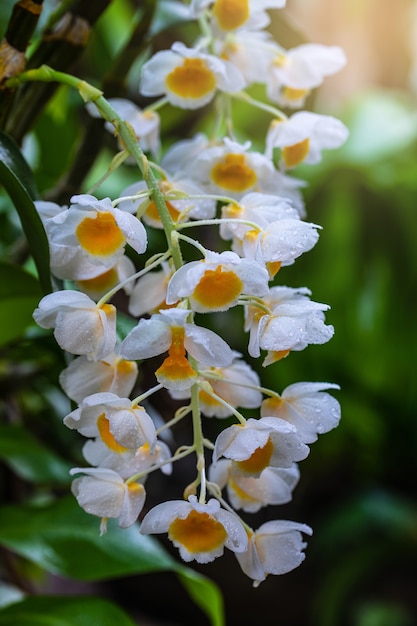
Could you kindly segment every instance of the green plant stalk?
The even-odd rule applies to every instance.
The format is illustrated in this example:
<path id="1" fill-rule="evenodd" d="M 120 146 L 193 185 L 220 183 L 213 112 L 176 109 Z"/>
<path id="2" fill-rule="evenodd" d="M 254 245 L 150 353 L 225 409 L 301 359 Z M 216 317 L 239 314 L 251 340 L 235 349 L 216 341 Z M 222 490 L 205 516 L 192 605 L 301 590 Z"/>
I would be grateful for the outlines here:
<path id="1" fill-rule="evenodd" d="M 200 405 L 199 404 L 199 394 L 200 388 L 198 383 L 194 383 L 191 388 L 191 401 L 192 413 L 193 435 L 193 446 L 195 449 L 197 460 L 197 467 L 198 475 L 197 484 L 200 483 L 200 494 L 199 501 L 204 504 L 206 500 L 206 479 L 205 468 L 204 445 L 204 439 L 202 429 Z M 193 365 L 192 360 L 190 365 Z"/>

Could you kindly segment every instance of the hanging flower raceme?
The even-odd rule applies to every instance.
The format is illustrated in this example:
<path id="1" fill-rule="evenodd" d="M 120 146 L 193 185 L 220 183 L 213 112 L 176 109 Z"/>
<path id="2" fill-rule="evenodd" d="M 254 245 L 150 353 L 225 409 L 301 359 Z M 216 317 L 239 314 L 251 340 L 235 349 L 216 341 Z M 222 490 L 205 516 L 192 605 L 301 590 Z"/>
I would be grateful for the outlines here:
<path id="1" fill-rule="evenodd" d="M 122 257 L 127 243 L 137 252 L 142 253 L 146 250 L 147 242 L 146 232 L 140 221 L 134 216 L 124 211 L 114 208 L 109 198 L 98 200 L 93 196 L 86 194 L 71 197 L 71 204 L 69 208 L 65 208 L 58 212 L 52 217 L 44 219 L 44 226 L 49 240 L 51 259 L 51 270 L 58 278 L 78 281 L 94 278 L 112 268 Z"/>
<path id="2" fill-rule="evenodd" d="M 269 574 L 280 575 L 288 572 L 299 566 L 305 558 L 304 550 L 306 545 L 302 538 L 302 533 L 311 535 L 313 531 L 309 526 L 291 521 L 273 520 L 262 525 L 254 532 L 248 533 L 248 548 L 245 552 L 235 555 L 244 573 L 254 580 L 254 587 L 258 586 Z"/>
<path id="3" fill-rule="evenodd" d="M 43 328 L 53 328 L 56 341 L 62 349 L 77 355 L 85 355 L 88 360 L 99 360 L 105 358 L 114 350 L 116 343 L 116 308 L 109 304 L 98 305 L 85 294 L 70 289 L 49 294 L 42 299 L 33 314 L 35 321 Z"/>
<path id="4" fill-rule="evenodd" d="M 143 65 L 140 88 L 140 92 L 147 97 L 165 95 L 171 104 L 186 109 L 195 109 L 210 103 L 217 90 L 228 92 L 237 92 L 244 88 L 245 84 L 243 77 L 237 68 L 215 56 L 187 47 L 182 42 L 177 42 L 172 45 L 172 49 L 158 52 Z"/>
<path id="5" fill-rule="evenodd" d="M 172 277 L 168 285 L 166 303 L 173 304 L 182 298 L 189 298 L 190 305 L 195 312 L 224 311 L 237 304 L 239 298 L 242 293 L 254 296 L 262 296 L 268 291 L 268 274 L 265 268 L 257 261 L 241 258 L 235 253 L 228 251 L 217 253 L 207 250 L 204 259 L 183 265 Z"/>
<path id="6" fill-rule="evenodd" d="M 52 274 L 78 288 L 53 292 L 42 299 L 33 317 L 41 327 L 52 329 L 60 347 L 76 356 L 60 375 L 61 387 L 78 406 L 64 417 L 64 424 L 86 438 L 81 453 L 90 467 L 71 469 L 73 494 L 84 511 L 101 518 L 102 534 L 110 517 L 125 529 L 135 523 L 144 507 L 148 474 L 158 471 L 170 474 L 177 460 L 195 458 L 195 472 L 183 490 L 184 500 L 166 500 L 146 512 L 141 523 L 142 534 L 166 533 L 185 561 L 211 562 L 227 548 L 234 552 L 242 569 L 257 585 L 270 574 L 282 574 L 295 568 L 304 560 L 303 534 L 311 534 L 310 526 L 288 521 L 272 520 L 253 530 L 235 511 L 254 514 L 267 506 L 289 503 L 300 476 L 298 463 L 309 455 L 309 445 L 340 422 L 340 404 L 327 392 L 339 386 L 327 383 L 294 383 L 280 394 L 263 386 L 257 372 L 221 336 L 199 324 L 212 318 L 203 313 L 227 312 L 230 308 L 243 305 L 250 357 L 257 358 L 265 350 L 264 367 L 310 344 L 323 344 L 333 336 L 333 326 L 325 324 L 327 305 L 311 301 L 309 289 L 270 285 L 278 271 L 315 246 L 320 226 L 304 221 L 303 181 L 293 177 L 291 170 L 302 163 L 318 163 L 323 149 L 338 148 L 347 138 L 347 128 L 333 117 L 302 111 L 289 117 L 270 103 L 257 100 L 257 89 L 245 94 L 247 85 L 262 84 L 273 102 L 295 107 L 301 104 L 311 90 L 346 63 L 342 51 L 334 46 L 304 45 L 285 51 L 264 28 L 271 22 L 267 10 L 282 8 L 286 0 L 189 0 L 179 9 L 184 19 L 198 18 L 201 32 L 194 46 L 175 42 L 169 50 L 159 51 L 143 64 L 140 88 L 142 96 L 162 97 L 146 110 L 118 97 L 107 102 L 94 90 L 94 103 L 87 106 L 92 116 L 103 115 L 106 129 L 114 134 L 123 153 L 113 159 L 108 174 L 125 160 L 138 162 L 141 179 L 127 187 L 113 200 L 84 194 L 71 197 L 69 208 L 49 202 L 36 202 L 49 242 Z M 173 143 L 160 160 L 159 113 L 166 103 L 193 111 L 214 101 L 215 117 L 209 137 L 202 133 Z M 236 121 L 234 102 L 240 100 L 273 119 L 262 146 L 253 150 Z M 156 357 L 155 386 L 142 389 L 132 401 L 141 361 Z M 173 414 L 159 416 L 153 405 L 155 394 L 166 392 L 180 404 Z M 176 445 L 170 429 L 187 421 L 193 432 L 188 445 Z M 232 418 L 211 440 L 207 435 L 205 417 Z M 153 246 L 145 260 L 137 262 L 131 251 L 141 254 L 147 249 L 148 237 Z M 131 329 L 125 311 L 140 321 Z M 87 85 L 80 81 L 82 96 L 91 97 Z M 116 307 L 123 306 L 116 333 Z M 141 150 L 151 153 L 156 162 L 149 162 Z M 213 241 L 213 233 L 219 232 L 221 241 Z"/>
<path id="7" fill-rule="evenodd" d="M 155 373 L 158 382 L 168 389 L 178 390 L 187 389 L 195 383 L 199 374 L 194 370 L 186 356 L 186 351 L 197 361 L 207 366 L 227 366 L 233 361 L 233 353 L 227 343 L 214 332 L 191 323 L 187 322 L 190 311 L 177 308 L 162 311 L 148 319 L 141 319 L 136 327 L 130 332 L 122 343 L 120 351 L 121 355 L 128 359 L 141 359 L 153 357 L 168 351 L 168 356 Z"/>
<path id="8" fill-rule="evenodd" d="M 168 537 L 179 550 L 184 561 L 188 562 L 194 560 L 200 563 L 207 563 L 222 555 L 226 546 L 235 553 L 242 552 L 247 548 L 248 540 L 245 530 L 236 516 L 220 508 L 218 500 L 212 499 L 205 503 L 198 502 L 196 496 L 190 496 L 188 501 L 169 501 L 161 503 L 149 511 L 143 519 L 140 530 L 142 534 L 161 533 L 168 533 Z"/>

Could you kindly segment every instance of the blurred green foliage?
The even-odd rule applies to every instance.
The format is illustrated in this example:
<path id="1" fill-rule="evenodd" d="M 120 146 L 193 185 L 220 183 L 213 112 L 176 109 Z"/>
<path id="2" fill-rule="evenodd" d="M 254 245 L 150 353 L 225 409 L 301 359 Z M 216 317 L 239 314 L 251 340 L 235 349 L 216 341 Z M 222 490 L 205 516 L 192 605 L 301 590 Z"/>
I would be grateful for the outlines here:
<path id="1" fill-rule="evenodd" d="M 267 581 L 257 590 L 252 590 L 233 562 L 225 561 L 224 572 L 209 567 L 208 574 L 218 581 L 224 592 L 228 624 L 244 626 L 258 622 L 288 626 L 411 626 L 416 623 L 417 517 L 415 486 L 417 471 L 417 390 L 414 360 L 417 352 L 417 106 L 408 94 L 376 91 L 355 97 L 342 115 L 352 134 L 346 146 L 314 168 L 300 168 L 295 173 L 309 182 L 305 192 L 308 219 L 324 227 L 317 247 L 290 267 L 280 270 L 278 281 L 291 287 L 309 286 L 315 300 L 332 305 L 326 319 L 336 327 L 335 338 L 328 344 L 293 354 L 261 372 L 265 386 L 281 389 L 297 380 L 338 382 L 343 413 L 341 427 L 319 439 L 302 468 L 302 480 L 291 505 L 271 511 L 271 517 L 286 517 L 310 523 L 316 532 L 309 542 L 306 564 L 286 577 Z M 74 434 L 61 427 L 61 419 L 69 405 L 59 390 L 58 376 L 65 363 L 51 336 L 33 326 L 29 313 L 41 291 L 12 199 L 2 190 L 0 198 L 0 376 L 1 496 L 9 505 L 0 521 L 0 539 L 8 554 L 0 574 L 20 578 L 23 556 L 48 570 L 82 579 L 81 571 L 68 570 L 68 547 L 61 549 L 59 532 L 69 532 L 63 521 L 73 521 L 73 539 L 84 524 L 90 527 L 82 539 L 86 566 L 98 540 L 90 525 L 96 522 L 64 500 L 51 501 L 51 495 L 60 497 L 67 492 L 64 476 L 68 465 L 79 462 L 79 443 Z M 23 147 L 39 193 L 47 197 L 61 189 L 64 177 L 77 168 L 80 145 L 91 146 L 90 168 L 78 191 L 86 192 L 102 176 L 114 155 L 115 140 L 107 134 L 97 146 L 78 95 L 61 86 L 42 109 Z M 89 45 L 73 71 L 100 87 L 138 24 L 146 3 L 115 0 L 97 21 Z M 176 2 L 158 3 L 158 21 L 123 82 L 124 93 L 141 105 L 137 90 L 140 63 L 152 40 L 155 48 L 169 46 L 174 37 L 192 37 L 192 28 L 183 22 Z M 173 563 L 171 557 L 161 552 L 164 569 L 174 568 L 213 622 L 221 624 L 221 603 L 214 586 Z M 163 124 L 167 143 L 207 126 L 205 118 L 168 109 Z M 33 623 L 43 623 L 44 600 L 33 598 L 0 611 L 0 624 L 23 624 L 30 609 Z M 125 164 L 108 178 L 96 193 L 114 197 L 137 177 L 136 171 Z M 255 143 L 269 119 L 248 112 L 247 105 L 234 106 L 234 114 L 243 121 Z M 146 609 L 157 619 L 171 610 L 173 624 L 197 623 L 180 616 L 185 597 L 170 595 L 171 608 L 154 604 Z M 141 558 L 129 569 L 129 537 L 120 558 L 125 564 L 96 578 L 135 574 L 145 569 Z M 91 605 L 103 626 L 107 609 L 102 600 L 77 600 Z M 62 622 L 62 607 L 49 602 L 51 623 L 85 624 L 81 621 Z M 14 1 L 0 3 L 0 25 L 5 25 Z M 37 32 L 46 24 L 56 5 L 47 2 Z M 122 549 L 122 532 L 107 537 Z M 141 598 L 146 608 L 146 594 L 157 585 L 152 578 Z M 118 623 L 130 623 L 129 617 L 113 614 Z M 46 532 L 48 518 L 59 534 Z M 123 593 L 118 599 L 129 607 L 133 604 Z M 20 315 L 14 318 L 9 308 L 17 307 Z M 15 288 L 13 295 L 5 285 L 11 281 Z"/>

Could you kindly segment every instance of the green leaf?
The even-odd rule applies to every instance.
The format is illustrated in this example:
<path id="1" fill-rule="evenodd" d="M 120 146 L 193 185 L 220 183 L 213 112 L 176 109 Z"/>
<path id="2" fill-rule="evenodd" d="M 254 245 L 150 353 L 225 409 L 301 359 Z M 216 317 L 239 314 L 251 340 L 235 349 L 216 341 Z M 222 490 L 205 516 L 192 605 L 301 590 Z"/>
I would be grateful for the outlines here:
<path id="1" fill-rule="evenodd" d="M 0 610 L 0 626 L 22 626 L 26 625 L 37 626 L 91 626 L 95 624 L 102 626 L 135 626 L 132 621 L 125 612 L 109 601 L 99 598 L 83 596 L 78 597 L 58 596 L 33 596 Z"/>
<path id="2" fill-rule="evenodd" d="M 84 581 L 96 581 L 118 577 L 160 571 L 173 571 L 177 573 L 193 599 L 208 616 L 213 626 L 222 626 L 223 621 L 221 593 L 214 583 L 174 560 L 153 537 L 141 535 L 137 525 L 124 529 L 119 528 L 115 520 L 110 520 L 107 534 L 99 536 L 99 519 L 82 511 L 73 497 L 67 497 L 42 506 L 28 505 L 3 507 L 0 511 L 0 543 L 50 572 Z"/>
<path id="3" fill-rule="evenodd" d="M 156 14 L 151 29 L 152 34 L 154 35 L 164 30 L 184 22 L 190 21 L 189 7 L 185 6 L 183 2 L 179 2 L 175 0 L 160 0 L 157 4 Z"/>
<path id="4" fill-rule="evenodd" d="M 134 319 L 125 314 L 118 312 L 117 319 L 117 332 L 120 340 L 123 340 L 133 328 L 135 328 L 138 322 L 137 319 Z"/>
<path id="5" fill-rule="evenodd" d="M 30 170 L 16 144 L 6 135 L 0 132 L 0 180 L 14 204 L 17 211 L 35 263 L 37 268 L 41 285 L 44 293 L 49 293 L 52 289 L 50 279 L 49 256 L 49 247 L 47 237 L 33 201 L 36 195 Z"/>
<path id="6" fill-rule="evenodd" d="M 7 263 L 0 263 L 0 345 L 3 345 L 14 339 L 21 337 L 26 329 L 33 321 L 32 314 L 39 301 L 42 296 L 42 293 L 39 282 L 36 278 L 18 266 Z"/>
<path id="7" fill-rule="evenodd" d="M 175 562 L 158 544 L 150 538 L 140 534 L 137 526 L 122 530 L 115 523 L 109 522 L 109 532 L 103 536 L 99 535 L 100 518 L 85 513 L 78 505 L 74 497 L 71 496 L 51 502 L 45 506 L 28 505 L 16 507 L 12 506 L 3 508 L 0 517 L 0 542 L 24 557 L 53 573 L 80 580 L 91 581 L 138 573 L 173 569 Z"/>
<path id="8" fill-rule="evenodd" d="M 70 464 L 61 459 L 41 444 L 27 431 L 19 426 L 5 425 L 0 425 L 0 457 L 17 475 L 26 480 L 36 483 L 42 483 L 47 482 L 67 484 L 70 482 L 70 478 L 69 471 L 71 467 Z"/>
<path id="9" fill-rule="evenodd" d="M 4 163 L 8 169 L 12 171 L 33 200 L 38 196 L 32 172 L 28 164 L 19 149 L 17 145 L 11 137 L 1 131 L 0 132 L 0 161 Z"/>
<path id="10" fill-rule="evenodd" d="M 196 572 L 188 568 L 181 568 L 178 573 L 180 579 L 190 596 L 210 618 L 213 626 L 224 626 L 224 615 L 223 600 L 218 588 L 214 583 Z"/>

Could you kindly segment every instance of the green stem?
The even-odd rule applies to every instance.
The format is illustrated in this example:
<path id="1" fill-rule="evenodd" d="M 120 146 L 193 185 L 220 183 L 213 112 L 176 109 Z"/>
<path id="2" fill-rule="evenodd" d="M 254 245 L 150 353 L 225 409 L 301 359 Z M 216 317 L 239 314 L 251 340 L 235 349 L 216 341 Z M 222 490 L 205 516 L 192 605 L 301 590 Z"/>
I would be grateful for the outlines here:
<path id="1" fill-rule="evenodd" d="M 260 386 L 247 384 L 227 379 L 227 384 L 258 391 L 266 395 L 280 399 L 281 397 L 279 393 L 267 388 Z M 203 378 L 216 381 L 223 381 L 225 380 L 224 376 L 212 372 L 206 371 L 201 371 L 200 373 Z"/>
<path id="2" fill-rule="evenodd" d="M 172 463 L 180 459 L 185 457 L 194 452 L 194 446 L 191 446 L 183 451 L 166 460 L 154 465 L 147 469 L 132 476 L 125 481 L 127 485 L 137 481 L 151 473 L 170 463 Z"/>
<path id="3" fill-rule="evenodd" d="M 240 522 L 247 532 L 249 534 L 253 534 L 253 530 L 221 496 L 221 492 L 217 484 L 208 482 L 207 487 L 208 491 L 219 501 L 223 508 L 233 514 Z"/>
<path id="4" fill-rule="evenodd" d="M 238 411 L 229 403 L 222 398 L 213 391 L 212 387 L 208 383 L 204 384 L 199 383 L 200 388 L 217 402 L 228 409 L 237 419 L 243 426 L 246 422 L 246 420 L 242 414 Z"/>
<path id="5" fill-rule="evenodd" d="M 191 389 L 191 402 L 192 412 L 193 434 L 194 438 L 193 443 L 196 452 L 197 460 L 197 468 L 200 485 L 200 495 L 199 500 L 201 503 L 205 503 L 206 497 L 206 481 L 205 468 L 204 445 L 204 439 L 202 429 L 200 405 L 199 404 L 199 386 L 196 382 Z"/>
<path id="6" fill-rule="evenodd" d="M 260 232 L 263 230 L 261 226 L 252 221 L 236 218 L 214 218 L 212 219 L 202 220 L 198 220 L 182 223 L 177 224 L 176 227 L 177 231 L 182 229 L 195 227 L 215 225 L 226 224 L 240 224 L 248 226 L 252 229 Z"/>
<path id="7" fill-rule="evenodd" d="M 162 384 L 158 384 L 135 398 L 132 401 L 132 406 L 138 405 L 146 399 L 164 387 L 163 386 Z"/>
<path id="8" fill-rule="evenodd" d="M 261 110 L 265 111 L 278 118 L 283 120 L 287 120 L 288 116 L 278 109 L 261 101 L 255 99 L 245 92 L 240 92 L 236 93 L 230 93 L 229 95 L 233 98 L 240 100 L 249 104 Z"/>
<path id="9" fill-rule="evenodd" d="M 257 308 L 267 315 L 271 315 L 272 313 L 271 309 L 267 305 L 263 303 L 261 299 L 254 296 L 246 296 L 242 295 L 239 299 L 237 305 L 248 306 Z"/>
<path id="10" fill-rule="evenodd" d="M 147 264 L 143 269 L 130 276 L 117 285 L 102 297 L 97 304 L 98 308 L 102 307 L 109 300 L 122 288 L 131 281 L 139 278 L 146 273 L 159 265 L 171 255 L 170 251 L 166 251 L 163 255 L 159 256 L 156 260 L 151 263 Z"/>
<path id="11" fill-rule="evenodd" d="M 175 268 L 179 269 L 183 264 L 181 252 L 178 242 L 173 241 L 172 235 L 175 231 L 175 225 L 170 215 L 163 195 L 153 172 L 145 155 L 139 146 L 136 135 L 130 125 L 124 122 L 102 95 L 93 101 L 103 117 L 114 125 L 129 152 L 135 160 L 150 191 L 150 196 L 157 208 L 162 223 L 169 248 L 171 252 Z"/>
<path id="12" fill-rule="evenodd" d="M 207 250 L 197 241 L 185 235 L 178 233 L 176 233 L 176 238 L 184 241 L 197 248 L 204 258 L 206 255 Z"/>
<path id="13" fill-rule="evenodd" d="M 160 427 L 156 430 L 158 437 L 159 434 L 173 426 L 181 420 L 192 411 L 191 406 L 184 406 L 177 410 L 174 417 L 169 421 L 165 423 Z"/>

